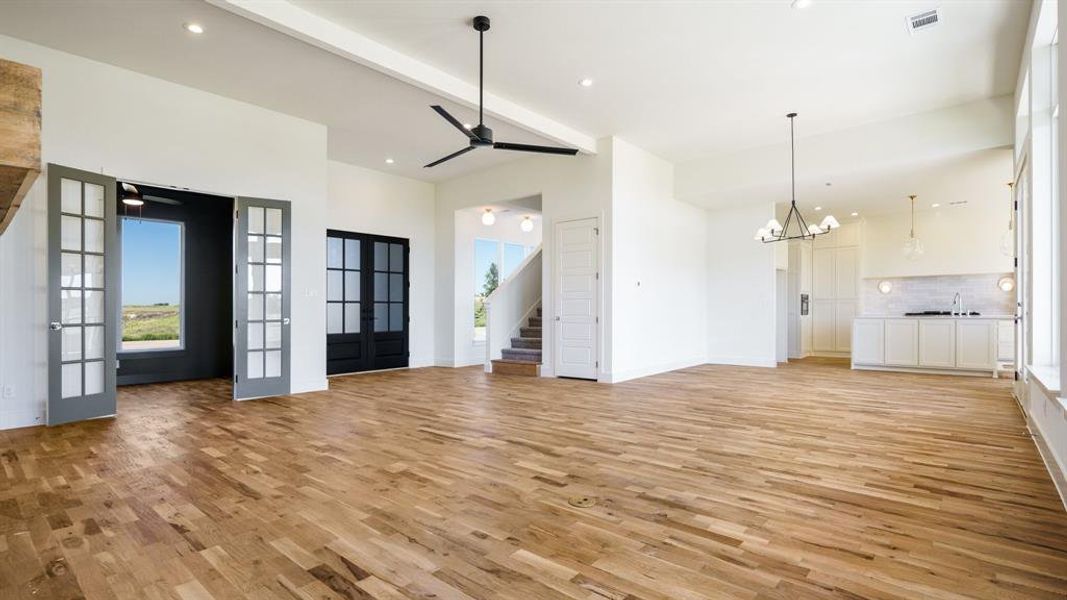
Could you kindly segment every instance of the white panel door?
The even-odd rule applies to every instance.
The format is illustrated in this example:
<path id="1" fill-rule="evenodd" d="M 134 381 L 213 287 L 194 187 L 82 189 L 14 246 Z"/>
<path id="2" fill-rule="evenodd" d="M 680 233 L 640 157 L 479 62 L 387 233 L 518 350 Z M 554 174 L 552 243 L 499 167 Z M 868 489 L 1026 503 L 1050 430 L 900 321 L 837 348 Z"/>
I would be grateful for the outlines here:
<path id="1" fill-rule="evenodd" d="M 823 249 L 815 248 L 812 253 L 812 259 L 813 281 L 812 291 L 814 299 L 818 300 L 823 299 L 830 299 L 835 297 L 835 276 L 834 261 L 835 249 Z"/>
<path id="2" fill-rule="evenodd" d="M 556 283 L 555 323 L 555 372 L 556 376 L 590 379 L 597 379 L 598 361 L 598 310 L 599 306 L 598 289 L 598 227 L 596 218 L 560 222 L 555 227 Z"/>
<path id="3" fill-rule="evenodd" d="M 956 366 L 960 368 L 981 369 L 994 369 L 996 364 L 996 322 L 987 320 L 965 321 L 961 320 L 956 322 Z"/>
<path id="4" fill-rule="evenodd" d="M 855 316 L 856 309 L 856 305 L 854 300 L 837 301 L 834 318 L 835 324 L 835 350 L 839 352 L 849 352 L 851 349 L 852 331 L 853 320 Z"/>
<path id="5" fill-rule="evenodd" d="M 918 321 L 914 319 L 886 319 L 885 324 L 885 364 L 892 366 L 917 366 L 919 362 L 918 337 Z"/>
<path id="6" fill-rule="evenodd" d="M 873 365 L 882 365 L 885 361 L 884 321 L 880 319 L 858 319 L 854 321 L 852 351 L 852 360 L 854 364 Z"/>
<path id="7" fill-rule="evenodd" d="M 956 368 L 956 322 L 950 319 L 932 320 L 919 320 L 919 364 L 926 367 L 945 368 Z"/>
<path id="8" fill-rule="evenodd" d="M 811 303 L 812 324 L 813 323 L 812 342 L 813 352 L 836 352 L 835 327 L 835 303 L 831 300 L 816 300 Z"/>
<path id="9" fill-rule="evenodd" d="M 836 299 L 841 300 L 859 298 L 859 275 L 858 252 L 857 248 L 839 248 L 834 251 L 835 255 L 834 282 Z"/>

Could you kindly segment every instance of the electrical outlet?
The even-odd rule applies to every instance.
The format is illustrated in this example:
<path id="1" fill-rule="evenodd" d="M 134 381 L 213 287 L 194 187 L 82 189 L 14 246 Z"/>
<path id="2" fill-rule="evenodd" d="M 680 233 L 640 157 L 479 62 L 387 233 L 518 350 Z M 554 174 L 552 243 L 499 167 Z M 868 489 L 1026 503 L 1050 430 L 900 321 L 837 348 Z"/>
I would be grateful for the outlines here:
<path id="1" fill-rule="evenodd" d="M 15 387 L 12 385 L 5 385 L 2 389 L 2 397 L 5 399 L 11 399 L 15 397 Z"/>

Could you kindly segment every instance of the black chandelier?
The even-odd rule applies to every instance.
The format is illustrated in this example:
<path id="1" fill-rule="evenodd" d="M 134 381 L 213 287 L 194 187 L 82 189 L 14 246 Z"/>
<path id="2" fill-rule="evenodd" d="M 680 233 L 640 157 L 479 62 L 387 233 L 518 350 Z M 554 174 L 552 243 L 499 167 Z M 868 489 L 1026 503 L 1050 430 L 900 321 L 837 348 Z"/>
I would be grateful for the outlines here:
<path id="1" fill-rule="evenodd" d="M 763 227 L 759 228 L 753 239 L 767 243 L 785 241 L 797 239 L 813 239 L 817 236 L 825 234 L 840 226 L 839 222 L 831 215 L 827 215 L 820 224 L 808 224 L 801 214 L 797 207 L 795 189 L 795 139 L 794 120 L 798 113 L 789 113 L 791 142 L 791 172 L 792 186 L 791 205 L 783 225 L 774 217 Z"/>

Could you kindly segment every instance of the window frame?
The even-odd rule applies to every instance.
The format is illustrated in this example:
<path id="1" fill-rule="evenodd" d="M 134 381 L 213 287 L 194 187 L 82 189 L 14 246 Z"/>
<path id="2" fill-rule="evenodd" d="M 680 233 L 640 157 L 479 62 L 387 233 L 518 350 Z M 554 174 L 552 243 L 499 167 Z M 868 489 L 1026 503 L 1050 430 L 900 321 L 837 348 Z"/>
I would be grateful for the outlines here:
<path id="1" fill-rule="evenodd" d="M 147 358 L 155 355 L 168 356 L 183 352 L 187 349 L 186 342 L 186 222 L 172 219 L 149 218 L 119 214 L 118 223 L 118 255 L 120 267 L 120 281 L 119 285 L 117 325 L 118 330 L 117 341 L 117 353 L 120 357 L 124 355 L 134 355 L 140 358 Z M 179 321 L 179 337 L 177 346 L 155 348 L 127 349 L 123 340 L 124 326 L 123 315 L 124 301 L 123 297 L 125 290 L 122 284 L 122 271 L 125 267 L 124 262 L 124 228 L 127 220 L 132 221 L 145 221 L 177 225 L 179 229 L 179 267 L 178 271 L 179 283 L 178 317 Z"/>

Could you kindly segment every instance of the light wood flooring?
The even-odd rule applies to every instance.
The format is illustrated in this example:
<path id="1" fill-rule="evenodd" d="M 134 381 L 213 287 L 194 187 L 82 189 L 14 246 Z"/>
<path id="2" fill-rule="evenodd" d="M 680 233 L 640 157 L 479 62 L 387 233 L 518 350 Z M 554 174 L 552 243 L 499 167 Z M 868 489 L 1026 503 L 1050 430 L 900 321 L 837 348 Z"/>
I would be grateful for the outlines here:
<path id="1" fill-rule="evenodd" d="M 473 598 L 610 600 L 728 598 L 1064 598 L 1067 593 L 1067 517 L 1003 380 L 851 371 L 837 363 L 812 362 L 771 369 L 704 366 L 612 386 L 585 382 L 485 375 L 480 369 L 420 369 L 331 379 L 331 391 L 241 403 L 228 402 L 229 384 L 219 381 L 130 387 L 120 390 L 120 418 L 58 427 L 0 432 L 0 598 L 82 598 L 431 599 Z M 594 497 L 595 507 L 573 508 L 569 496 Z"/>

